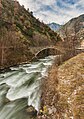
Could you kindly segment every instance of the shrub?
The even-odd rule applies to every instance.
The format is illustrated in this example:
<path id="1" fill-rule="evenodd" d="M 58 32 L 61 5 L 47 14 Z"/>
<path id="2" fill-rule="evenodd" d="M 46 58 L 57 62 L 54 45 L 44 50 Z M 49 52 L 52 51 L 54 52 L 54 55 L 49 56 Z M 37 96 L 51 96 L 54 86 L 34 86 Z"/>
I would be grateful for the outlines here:
<path id="1" fill-rule="evenodd" d="M 18 23 L 16 23 L 16 26 L 20 28 L 22 31 L 23 29 L 23 25 L 22 25 Z"/>

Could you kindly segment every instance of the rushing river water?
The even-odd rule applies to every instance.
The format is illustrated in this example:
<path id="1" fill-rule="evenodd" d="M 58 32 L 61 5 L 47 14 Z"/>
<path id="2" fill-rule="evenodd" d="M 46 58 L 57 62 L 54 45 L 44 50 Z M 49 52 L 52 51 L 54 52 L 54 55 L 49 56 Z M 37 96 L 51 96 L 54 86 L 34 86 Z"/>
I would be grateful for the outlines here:
<path id="1" fill-rule="evenodd" d="M 39 111 L 40 105 L 41 90 L 40 89 L 42 79 L 47 75 L 47 71 L 49 66 L 51 66 L 54 60 L 55 56 L 49 56 L 44 59 L 39 59 L 39 61 L 30 63 L 30 64 L 19 65 L 18 67 L 11 67 L 9 72 L 5 72 L 0 74 L 0 119 L 30 119 L 30 117 L 26 110 L 27 110 L 28 106 L 32 105 L 37 111 Z"/>

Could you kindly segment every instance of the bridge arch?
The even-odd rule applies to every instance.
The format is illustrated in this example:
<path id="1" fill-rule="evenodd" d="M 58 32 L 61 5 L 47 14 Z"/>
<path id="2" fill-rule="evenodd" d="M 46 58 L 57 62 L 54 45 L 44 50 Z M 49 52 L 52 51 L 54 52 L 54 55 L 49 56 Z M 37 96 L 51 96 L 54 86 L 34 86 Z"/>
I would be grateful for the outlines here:
<path id="1" fill-rule="evenodd" d="M 56 48 L 52 47 L 46 47 L 48 48 L 44 48 L 39 51 L 35 54 L 35 58 L 37 58 L 37 59 L 45 57 L 51 55 L 61 55 L 63 53 L 61 51 Z"/>

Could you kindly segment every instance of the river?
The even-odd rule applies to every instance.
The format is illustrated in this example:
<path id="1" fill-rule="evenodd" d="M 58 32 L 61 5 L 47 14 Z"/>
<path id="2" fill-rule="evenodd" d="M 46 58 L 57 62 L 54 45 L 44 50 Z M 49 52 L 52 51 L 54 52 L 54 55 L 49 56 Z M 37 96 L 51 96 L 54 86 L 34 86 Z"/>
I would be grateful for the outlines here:
<path id="1" fill-rule="evenodd" d="M 33 106 L 37 111 L 39 111 L 40 105 L 41 89 L 40 90 L 42 80 L 44 80 L 43 78 L 48 74 L 47 72 L 49 67 L 51 66 L 56 56 L 48 56 L 43 59 L 39 59 L 37 62 L 33 62 L 29 64 L 26 64 L 20 65 L 17 67 L 10 67 L 10 71 L 4 72 L 5 73 L 0 73 L 0 119 L 31 119 L 31 115 L 28 114 L 27 111 L 26 111 L 29 106 Z"/>

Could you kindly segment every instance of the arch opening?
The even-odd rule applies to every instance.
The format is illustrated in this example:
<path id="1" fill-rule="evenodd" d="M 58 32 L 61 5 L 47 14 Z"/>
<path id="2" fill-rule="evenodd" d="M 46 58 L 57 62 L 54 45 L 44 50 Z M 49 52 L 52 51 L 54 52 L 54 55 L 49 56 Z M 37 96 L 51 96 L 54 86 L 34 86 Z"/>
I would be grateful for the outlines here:
<path id="1" fill-rule="evenodd" d="M 63 53 L 61 51 L 55 48 L 45 48 L 41 50 L 35 54 L 35 56 L 37 59 L 47 57 L 45 56 L 54 55 L 61 55 Z"/>

